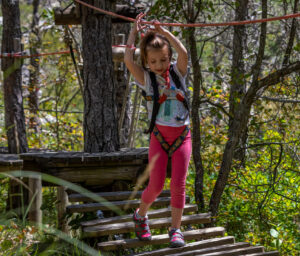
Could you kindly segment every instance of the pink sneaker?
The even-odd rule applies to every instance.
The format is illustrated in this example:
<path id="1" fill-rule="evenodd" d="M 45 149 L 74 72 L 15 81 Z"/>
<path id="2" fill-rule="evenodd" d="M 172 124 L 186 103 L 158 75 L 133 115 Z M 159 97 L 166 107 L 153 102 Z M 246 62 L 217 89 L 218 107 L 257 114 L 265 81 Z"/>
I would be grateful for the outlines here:
<path id="1" fill-rule="evenodd" d="M 134 212 L 133 219 L 133 220 L 135 224 L 135 230 L 136 236 L 137 236 L 139 240 L 144 241 L 148 241 L 152 239 L 147 217 L 137 217 L 137 213 L 139 209 L 138 209 Z"/>
<path id="2" fill-rule="evenodd" d="M 173 248 L 177 247 L 181 247 L 185 246 L 184 236 L 183 235 L 179 228 L 178 230 L 174 228 L 169 231 L 170 243 L 170 247 Z"/>

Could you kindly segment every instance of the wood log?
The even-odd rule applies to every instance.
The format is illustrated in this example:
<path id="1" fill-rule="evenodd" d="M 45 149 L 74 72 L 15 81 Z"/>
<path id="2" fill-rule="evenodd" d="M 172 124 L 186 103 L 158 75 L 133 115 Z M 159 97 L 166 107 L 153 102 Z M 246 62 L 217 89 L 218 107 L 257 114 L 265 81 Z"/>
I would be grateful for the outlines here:
<path id="1" fill-rule="evenodd" d="M 125 47 L 112 47 L 113 61 L 116 62 L 124 62 Z M 134 53 L 134 59 L 137 60 L 140 56 L 140 49 L 136 49 Z"/>
<path id="2" fill-rule="evenodd" d="M 31 203 L 30 210 L 29 209 L 28 219 L 33 222 L 37 224 L 41 224 L 42 222 L 42 213 L 41 209 L 42 203 L 42 183 L 41 176 L 39 176 L 35 178 L 29 178 L 28 180 L 29 194 L 29 203 Z"/>
<path id="3" fill-rule="evenodd" d="M 183 252 L 196 250 L 203 249 L 214 248 L 220 246 L 234 244 L 234 237 L 231 236 L 225 237 L 207 239 L 208 237 L 212 237 L 219 229 L 211 228 L 209 229 L 203 229 L 202 232 L 192 232 L 188 231 L 183 233 L 186 241 L 199 239 L 203 239 L 205 240 L 195 242 L 187 243 L 186 246 L 178 248 L 165 248 L 151 251 L 143 252 L 136 254 L 138 256 L 149 256 L 149 255 L 153 256 L 172 255 Z M 100 250 L 107 251 L 112 250 L 132 248 L 139 247 L 141 242 L 136 239 L 123 239 L 125 240 L 120 240 L 98 243 L 98 247 Z M 169 238 L 167 234 L 161 235 L 154 235 L 151 241 L 142 242 L 145 246 L 147 243 L 152 245 L 157 244 L 169 243 Z M 207 232 L 206 234 L 207 236 L 205 238 L 205 231 Z"/>
<path id="4" fill-rule="evenodd" d="M 99 219 L 92 220 L 83 222 L 80 223 L 82 227 L 94 226 L 99 225 L 115 224 L 117 223 L 130 222 L 132 219 L 132 214 L 128 214 L 130 215 L 124 215 L 107 218 Z M 164 208 L 155 210 L 151 210 L 147 212 L 148 218 L 150 219 L 159 218 L 170 217 L 171 215 L 171 207 L 167 207 L 169 208 Z M 197 211 L 197 205 L 186 204 L 183 209 L 183 213 L 188 213 Z"/>
<path id="5" fill-rule="evenodd" d="M 135 255 L 138 256 L 157 256 L 157 255 L 161 256 L 165 255 L 182 256 L 206 255 L 209 253 L 222 252 L 230 250 L 240 249 L 243 248 L 247 248 L 250 246 L 249 243 L 242 242 L 233 244 L 227 244 L 220 245 L 216 244 L 224 241 L 221 240 L 225 238 L 220 238 L 215 240 L 214 244 L 210 242 L 213 239 L 205 240 L 203 241 L 190 243 L 183 247 L 179 248 L 167 248 L 151 251 L 145 252 L 138 254 Z M 198 248 L 196 247 L 200 247 L 200 249 Z"/>
<path id="6" fill-rule="evenodd" d="M 73 168 L 61 168 L 49 170 L 48 173 L 49 174 L 62 179 L 75 183 L 81 183 L 92 186 L 95 185 L 103 185 L 112 184 L 116 180 L 125 180 L 132 181 L 136 180 L 136 178 L 140 169 L 140 166 L 116 166 L 114 167 L 95 167 L 89 168 L 91 167 Z"/>
<path id="7" fill-rule="evenodd" d="M 133 232 L 135 227 L 134 223 L 131 220 L 130 222 L 102 225 L 92 226 L 83 228 L 84 236 L 89 237 L 95 237 L 109 235 L 122 233 Z M 203 224 L 211 222 L 211 215 L 207 213 L 201 213 L 203 214 L 198 214 L 182 216 L 181 225 L 197 224 Z M 151 229 L 156 229 L 165 228 L 170 226 L 172 222 L 172 218 L 162 218 L 158 219 L 149 219 L 149 225 Z M 221 233 L 217 234 L 224 236 L 225 230 L 222 226 L 218 228 L 213 228 L 214 230 L 217 229 Z M 203 230 L 201 231 L 196 230 L 193 232 L 203 232 Z"/>
<path id="8" fill-rule="evenodd" d="M 81 6 L 77 7 L 74 6 L 63 11 L 61 8 L 54 8 L 54 11 L 55 25 L 80 25 L 81 23 L 80 10 Z M 116 5 L 116 13 L 119 15 L 125 16 L 127 17 L 134 18 L 140 13 L 145 11 L 145 7 L 141 5 L 130 6 L 126 5 Z M 112 17 L 112 22 L 115 23 L 128 23 L 129 21 L 118 18 Z"/>
<path id="9" fill-rule="evenodd" d="M 121 201 L 114 201 L 107 203 L 106 202 L 100 203 L 91 203 L 79 204 L 69 205 L 67 208 L 67 212 L 73 213 L 78 212 L 78 213 L 87 212 L 93 212 L 98 210 L 105 211 L 111 211 L 112 208 L 118 208 L 124 210 L 124 209 L 133 208 L 138 208 L 141 202 L 141 200 L 125 200 Z M 170 197 L 158 197 L 152 204 L 153 207 L 159 207 L 168 206 L 170 203 Z M 185 201 L 189 202 L 189 198 L 187 196 Z"/>
<path id="10" fill-rule="evenodd" d="M 69 233 L 67 221 L 65 217 L 66 211 L 66 207 L 67 207 L 69 203 L 68 200 L 68 196 L 66 192 L 66 188 L 62 186 L 59 186 L 57 189 L 57 201 L 58 199 L 57 208 L 57 212 L 58 228 L 62 231 L 66 233 Z"/>
<path id="11" fill-rule="evenodd" d="M 17 154 L 0 154 L 0 172 L 4 171 L 2 172 L 17 170 L 21 170 L 23 165 L 23 160 L 21 160 Z"/>
<path id="12" fill-rule="evenodd" d="M 210 256 L 231 256 L 248 255 L 258 253 L 263 253 L 264 247 L 262 246 L 251 246 L 253 247 L 240 248 L 229 250 L 209 253 L 205 253 L 205 250 L 203 255 Z M 182 256 L 184 256 L 187 254 L 182 254 Z M 195 255 L 193 254 L 188 254 L 191 255 Z"/>
<path id="13" fill-rule="evenodd" d="M 69 201 L 72 202 L 91 202 L 95 201 L 90 197 L 93 195 L 103 198 L 109 201 L 117 201 L 133 199 L 140 199 L 143 191 L 137 191 L 137 192 L 133 194 L 133 191 L 118 191 L 116 192 L 106 192 L 86 194 L 82 195 L 83 194 L 70 194 L 69 197 Z M 160 193 L 159 197 L 170 196 L 170 190 L 164 190 Z"/>

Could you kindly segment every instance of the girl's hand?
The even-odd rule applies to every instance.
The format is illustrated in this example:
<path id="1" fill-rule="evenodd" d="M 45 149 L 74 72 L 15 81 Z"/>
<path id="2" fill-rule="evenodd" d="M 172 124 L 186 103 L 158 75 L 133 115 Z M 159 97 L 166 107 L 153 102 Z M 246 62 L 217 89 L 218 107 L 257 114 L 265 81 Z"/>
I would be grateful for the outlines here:
<path id="1" fill-rule="evenodd" d="M 167 32 L 167 30 L 163 28 L 160 24 L 158 20 L 154 20 L 152 24 L 153 24 L 154 28 L 155 29 L 151 29 L 151 31 L 157 32 L 161 34 L 165 34 L 163 33 Z"/>
<path id="2" fill-rule="evenodd" d="M 146 16 L 146 13 L 141 13 L 139 14 L 138 14 L 135 20 L 134 24 L 134 28 L 133 28 L 135 32 L 136 33 L 140 31 L 145 29 L 148 26 L 144 25 L 144 27 L 141 23 L 143 17 Z"/>

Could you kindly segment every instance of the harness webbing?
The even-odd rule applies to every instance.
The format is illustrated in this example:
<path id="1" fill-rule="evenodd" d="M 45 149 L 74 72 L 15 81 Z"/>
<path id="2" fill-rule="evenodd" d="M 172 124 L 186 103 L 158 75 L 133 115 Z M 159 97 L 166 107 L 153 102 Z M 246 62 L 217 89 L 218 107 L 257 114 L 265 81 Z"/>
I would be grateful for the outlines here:
<path id="1" fill-rule="evenodd" d="M 156 117 L 159 111 L 160 106 L 159 97 L 158 84 L 157 82 L 155 73 L 151 72 L 149 72 L 151 81 L 151 87 L 152 85 L 154 95 L 153 96 L 153 107 L 151 119 L 149 129 L 145 131 L 147 132 L 145 133 L 150 133 L 153 131 L 155 124 Z M 183 89 L 182 85 L 178 76 L 174 70 L 173 64 L 172 66 L 171 64 L 170 67 L 169 71 L 172 78 L 174 82 L 177 89 L 179 89 L 183 90 L 185 94 L 186 94 L 184 90 Z M 188 102 L 187 97 L 188 96 L 184 95 L 183 99 L 180 100 L 189 112 L 189 106 Z"/>
<path id="2" fill-rule="evenodd" d="M 159 96 L 158 85 L 156 79 L 155 73 L 151 72 L 150 71 L 151 84 L 153 88 L 153 94 L 154 92 L 153 98 L 154 96 L 153 103 L 153 107 L 151 119 L 149 128 L 146 132 L 146 133 L 150 133 L 152 132 L 155 125 L 155 123 L 156 117 L 159 111 L 160 105 L 159 100 Z"/>
<path id="3" fill-rule="evenodd" d="M 189 104 L 187 98 L 186 92 L 182 87 L 180 80 L 177 74 L 174 70 L 173 64 L 172 66 L 171 64 L 169 71 L 172 78 L 174 82 L 177 89 L 182 89 L 184 93 L 185 94 L 183 99 L 181 100 L 183 104 L 189 112 L 190 107 L 189 109 Z"/>
<path id="4" fill-rule="evenodd" d="M 179 137 L 174 141 L 172 145 L 169 145 L 165 140 L 159 131 L 156 125 L 153 130 L 153 133 L 159 142 L 164 151 L 166 152 L 169 157 L 171 157 L 174 152 L 179 148 L 185 139 L 190 129 L 187 125 Z"/>

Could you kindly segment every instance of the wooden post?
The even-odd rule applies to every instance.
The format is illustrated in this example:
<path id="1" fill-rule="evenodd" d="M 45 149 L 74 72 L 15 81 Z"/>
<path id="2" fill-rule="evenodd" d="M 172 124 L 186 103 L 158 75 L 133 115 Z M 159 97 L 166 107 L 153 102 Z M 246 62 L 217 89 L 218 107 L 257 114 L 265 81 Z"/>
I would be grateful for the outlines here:
<path id="1" fill-rule="evenodd" d="M 136 90 L 134 100 L 133 106 L 133 110 L 131 120 L 130 130 L 129 134 L 128 145 L 127 147 L 132 147 L 134 142 L 133 143 L 134 137 L 134 126 L 136 121 L 136 114 L 139 102 L 140 93 L 140 89 L 136 84 Z"/>
<path id="2" fill-rule="evenodd" d="M 118 45 L 124 45 L 125 43 L 125 34 L 117 34 L 115 37 L 115 44 Z M 123 62 L 115 61 L 114 62 L 114 71 L 117 72 L 122 72 L 123 74 L 124 68 L 124 64 Z M 114 59 L 114 52 L 113 54 L 113 61 Z M 123 58 L 124 60 L 124 55 L 122 56 Z M 125 55 L 125 50 L 124 53 Z"/>
<path id="3" fill-rule="evenodd" d="M 65 219 L 66 208 L 69 203 L 68 198 L 68 196 L 66 192 L 66 188 L 62 186 L 59 186 L 57 189 L 57 201 L 58 199 L 57 208 L 58 227 L 62 232 L 68 233 L 68 226 L 66 218 Z"/>
<path id="4" fill-rule="evenodd" d="M 41 177 L 39 174 L 37 177 L 28 179 L 29 195 L 29 204 L 31 204 L 28 217 L 29 221 L 36 222 L 34 223 L 41 224 L 42 222 L 42 213 L 41 209 L 42 201 L 42 182 Z"/>
<path id="5" fill-rule="evenodd" d="M 123 62 L 124 60 L 125 51 L 125 47 L 113 47 L 112 50 L 112 57 L 114 62 Z M 139 58 L 140 54 L 140 49 L 136 49 L 134 53 L 134 59 L 137 60 Z"/>

